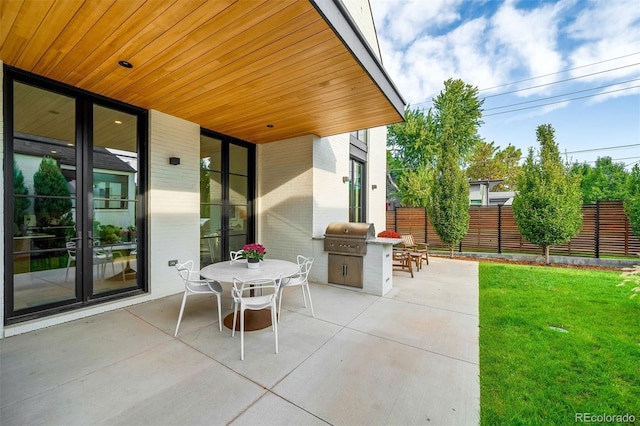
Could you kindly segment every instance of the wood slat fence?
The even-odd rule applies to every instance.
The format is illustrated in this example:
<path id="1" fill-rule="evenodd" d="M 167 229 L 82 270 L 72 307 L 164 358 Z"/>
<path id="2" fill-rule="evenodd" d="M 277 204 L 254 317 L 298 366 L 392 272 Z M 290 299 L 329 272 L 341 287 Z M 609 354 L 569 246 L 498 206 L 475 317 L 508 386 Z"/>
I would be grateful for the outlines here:
<path id="1" fill-rule="evenodd" d="M 632 233 L 621 202 L 615 201 L 606 201 L 591 205 L 584 205 L 582 209 L 583 215 L 583 226 L 581 232 L 567 243 L 560 246 L 552 247 L 550 253 L 556 255 L 578 256 L 599 258 L 605 256 L 636 256 L 640 251 L 640 239 Z M 469 231 L 458 247 L 458 251 L 477 251 L 495 253 L 518 253 L 541 254 L 541 249 L 523 238 L 518 231 L 511 206 L 470 206 Z M 398 208 L 394 211 L 387 211 L 386 220 L 386 229 L 390 229 L 402 234 L 413 234 L 416 241 L 422 243 L 427 242 L 433 249 L 446 249 L 429 221 L 425 208 Z"/>

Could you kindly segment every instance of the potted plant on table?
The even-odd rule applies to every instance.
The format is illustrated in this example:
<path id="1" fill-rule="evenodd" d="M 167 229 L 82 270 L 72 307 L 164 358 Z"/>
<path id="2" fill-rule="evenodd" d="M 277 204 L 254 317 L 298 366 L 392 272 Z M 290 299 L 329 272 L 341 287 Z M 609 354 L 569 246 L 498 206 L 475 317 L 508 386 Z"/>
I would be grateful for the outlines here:
<path id="1" fill-rule="evenodd" d="M 259 261 L 263 260 L 264 256 L 266 253 L 265 247 L 261 244 L 257 243 L 251 243 L 243 246 L 242 257 L 247 259 L 247 264 L 248 268 L 258 268 L 259 264 Z"/>

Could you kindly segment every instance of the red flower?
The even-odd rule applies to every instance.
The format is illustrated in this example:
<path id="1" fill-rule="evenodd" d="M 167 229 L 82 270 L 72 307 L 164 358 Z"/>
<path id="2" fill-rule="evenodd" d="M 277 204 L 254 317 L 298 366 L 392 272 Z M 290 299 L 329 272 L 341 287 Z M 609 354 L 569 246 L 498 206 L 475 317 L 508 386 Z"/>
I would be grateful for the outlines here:
<path id="1" fill-rule="evenodd" d="M 243 246 L 243 252 L 242 257 L 247 259 L 251 258 L 254 259 L 263 260 L 264 254 L 266 254 L 266 249 L 262 244 L 256 243 L 250 243 L 252 244 L 247 244 Z"/>
<path id="2" fill-rule="evenodd" d="M 378 237 L 383 238 L 401 238 L 400 234 L 392 230 L 384 230 L 378 234 Z"/>

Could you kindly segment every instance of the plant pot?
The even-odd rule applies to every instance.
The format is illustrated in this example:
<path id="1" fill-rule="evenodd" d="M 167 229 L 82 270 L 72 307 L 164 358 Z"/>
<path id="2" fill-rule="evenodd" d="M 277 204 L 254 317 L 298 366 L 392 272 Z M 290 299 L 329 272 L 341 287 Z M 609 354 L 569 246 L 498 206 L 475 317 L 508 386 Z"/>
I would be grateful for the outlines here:
<path id="1" fill-rule="evenodd" d="M 259 259 L 256 259 L 251 258 L 247 259 L 247 267 L 250 269 L 257 269 L 259 266 Z"/>

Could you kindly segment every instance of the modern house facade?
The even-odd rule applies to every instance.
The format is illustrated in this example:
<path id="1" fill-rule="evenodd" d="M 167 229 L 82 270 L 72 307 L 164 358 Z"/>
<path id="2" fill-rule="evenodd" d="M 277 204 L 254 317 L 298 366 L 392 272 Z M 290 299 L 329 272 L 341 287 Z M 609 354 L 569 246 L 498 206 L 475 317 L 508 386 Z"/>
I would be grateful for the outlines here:
<path id="1" fill-rule="evenodd" d="M 325 258 L 316 241 L 331 221 L 369 222 L 382 231 L 385 225 L 386 125 L 401 121 L 405 103 L 383 68 L 368 0 L 188 1 L 47 2 L 27 0 L 4 2 L 0 30 L 0 58 L 3 66 L 2 81 L 3 239 L 2 338 L 184 291 L 172 265 L 173 261 L 200 260 L 200 265 L 228 259 L 228 252 L 254 240 L 267 246 L 267 257 L 295 260 L 296 254 Z"/>

